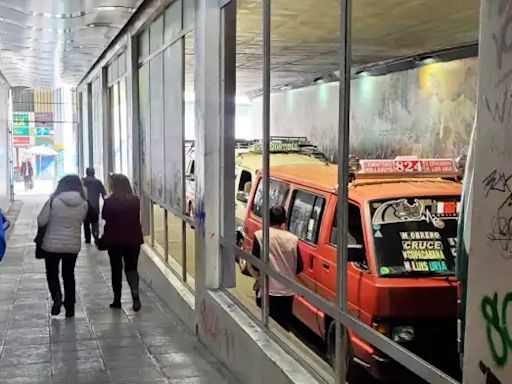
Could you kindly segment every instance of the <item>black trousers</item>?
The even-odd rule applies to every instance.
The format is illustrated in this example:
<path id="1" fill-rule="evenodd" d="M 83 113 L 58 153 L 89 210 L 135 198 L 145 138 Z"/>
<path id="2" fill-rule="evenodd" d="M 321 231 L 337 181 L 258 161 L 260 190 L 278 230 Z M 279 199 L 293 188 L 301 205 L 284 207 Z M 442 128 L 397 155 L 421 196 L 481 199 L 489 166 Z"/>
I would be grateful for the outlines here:
<path id="1" fill-rule="evenodd" d="M 137 268 L 138 266 L 138 261 L 140 250 L 140 246 L 124 246 L 120 247 L 110 247 L 108 251 L 111 267 L 112 286 L 114 295 L 114 301 L 121 301 L 122 281 L 122 277 L 123 263 L 124 265 L 125 275 L 131 290 L 132 298 L 139 298 L 139 276 Z"/>
<path id="2" fill-rule="evenodd" d="M 97 221 L 94 222 L 87 219 L 84 222 L 84 234 L 86 243 L 90 243 L 91 241 L 91 233 L 94 239 L 98 239 L 99 233 L 99 222 Z"/>
<path id="3" fill-rule="evenodd" d="M 269 314 L 271 318 L 275 321 L 283 328 L 287 331 L 291 330 L 290 329 L 290 325 L 292 320 L 293 296 L 275 296 L 269 295 Z M 261 298 L 257 297 L 256 302 L 258 307 L 261 307 Z"/>
<path id="4" fill-rule="evenodd" d="M 70 310 L 74 309 L 75 301 L 75 280 L 74 271 L 77 258 L 77 254 L 55 253 L 47 252 L 45 259 L 46 273 L 49 290 L 52 298 L 54 302 L 62 300 L 62 295 L 59 276 L 59 266 L 62 259 L 62 275 L 64 286 L 64 291 L 65 295 L 64 304 L 66 310 Z"/>

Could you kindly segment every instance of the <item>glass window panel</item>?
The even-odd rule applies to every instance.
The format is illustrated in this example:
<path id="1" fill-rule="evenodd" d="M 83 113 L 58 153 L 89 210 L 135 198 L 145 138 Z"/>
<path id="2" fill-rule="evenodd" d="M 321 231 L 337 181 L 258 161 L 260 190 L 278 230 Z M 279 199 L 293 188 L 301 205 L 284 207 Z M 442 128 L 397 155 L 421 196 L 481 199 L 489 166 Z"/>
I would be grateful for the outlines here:
<path id="1" fill-rule="evenodd" d="M 150 158 L 149 160 L 150 152 L 150 105 L 149 94 L 150 90 L 149 77 L 149 63 L 147 63 L 139 69 L 139 119 L 140 141 L 140 154 L 141 188 L 148 193 L 150 190 Z"/>
<path id="2" fill-rule="evenodd" d="M 118 77 L 124 75 L 126 71 L 126 52 L 124 52 L 118 57 L 117 62 L 118 60 Z"/>
<path id="3" fill-rule="evenodd" d="M 163 42 L 163 16 L 161 16 L 153 22 L 150 27 L 150 53 L 152 53 L 162 46 Z"/>
<path id="4" fill-rule="evenodd" d="M 182 0 L 184 1 L 183 8 L 183 22 L 184 30 L 188 28 L 193 27 L 194 23 L 194 0 Z"/>
<path id="5" fill-rule="evenodd" d="M 82 137 L 83 159 L 83 163 L 84 169 L 90 165 L 89 152 L 90 145 L 89 138 L 89 120 L 88 109 L 87 92 L 82 92 L 81 102 L 82 129 Z"/>
<path id="6" fill-rule="evenodd" d="M 114 81 L 113 68 L 113 64 L 115 63 L 113 62 L 109 64 L 107 68 L 107 82 L 110 83 Z"/>
<path id="7" fill-rule="evenodd" d="M 160 53 L 150 61 L 150 89 L 151 109 L 150 114 L 151 128 L 150 132 L 151 148 L 151 195 L 162 202 L 164 196 L 164 180 L 165 176 L 164 172 L 164 152 L 163 117 L 163 55 Z"/>
<path id="8" fill-rule="evenodd" d="M 109 92 L 111 101 L 111 113 L 112 145 L 112 151 L 114 163 L 114 173 L 122 173 L 121 164 L 121 158 L 120 135 L 120 120 L 119 97 L 119 86 L 117 82 L 110 88 Z"/>
<path id="9" fill-rule="evenodd" d="M 161 256 L 165 257 L 165 210 L 159 204 L 154 204 L 153 211 L 153 217 L 154 239 L 154 248 Z"/>
<path id="10" fill-rule="evenodd" d="M 194 39 L 194 33 L 188 33 L 185 38 L 185 115 L 185 140 L 195 140 L 195 115 L 194 92 L 195 76 L 194 78 L 195 64 Z"/>
<path id="11" fill-rule="evenodd" d="M 182 164 L 184 152 L 183 141 L 183 71 L 182 60 L 183 52 L 182 48 L 183 42 L 181 38 L 164 51 L 164 83 L 165 93 L 164 97 L 165 129 L 164 135 L 165 139 L 165 162 L 166 166 L 165 201 L 180 210 L 182 210 L 183 204 L 183 198 L 182 194 L 183 184 L 183 173 Z"/>
<path id="12" fill-rule="evenodd" d="M 98 77 L 92 81 L 92 104 L 93 126 L 92 132 L 93 144 L 93 167 L 95 168 L 97 177 L 103 180 L 104 179 L 103 164 L 103 141 L 102 122 L 101 89 L 101 81 L 100 77 Z"/>
<path id="13" fill-rule="evenodd" d="M 149 55 L 149 30 L 147 29 L 142 32 L 142 33 L 139 37 L 139 59 L 143 59 Z"/>
<path id="14" fill-rule="evenodd" d="M 131 171 L 129 157 L 129 137 L 127 123 L 127 111 L 126 88 L 126 79 L 123 79 L 118 83 L 119 87 L 119 95 L 120 129 L 120 136 L 121 158 L 121 172 L 126 175 L 130 177 L 131 175 Z"/>
<path id="15" fill-rule="evenodd" d="M 187 279 L 187 284 L 193 289 L 195 289 L 195 231 L 187 222 L 186 227 L 186 245 L 187 259 L 186 261 L 188 278 Z"/>
<path id="16" fill-rule="evenodd" d="M 165 26 L 164 37 L 165 41 L 171 40 L 175 36 L 181 31 L 182 27 L 182 0 L 177 0 L 166 9 L 165 14 Z"/>
<path id="17" fill-rule="evenodd" d="M 118 78 L 118 61 L 116 58 L 111 64 L 110 66 L 112 67 L 112 77 L 111 81 L 113 82 L 114 81 Z"/>
<path id="18" fill-rule="evenodd" d="M 168 242 L 169 264 L 175 267 L 176 271 L 181 275 L 181 268 L 183 260 L 183 247 L 182 224 L 182 220 L 170 212 L 168 212 Z"/>

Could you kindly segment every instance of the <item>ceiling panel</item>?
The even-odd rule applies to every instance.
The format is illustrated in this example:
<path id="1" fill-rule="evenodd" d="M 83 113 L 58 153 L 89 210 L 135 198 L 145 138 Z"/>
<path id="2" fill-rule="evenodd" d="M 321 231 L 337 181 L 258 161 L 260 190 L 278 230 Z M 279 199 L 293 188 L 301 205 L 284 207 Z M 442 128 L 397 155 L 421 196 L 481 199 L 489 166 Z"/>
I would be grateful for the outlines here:
<path id="1" fill-rule="evenodd" d="M 12 86 L 22 86 L 51 88 L 75 86 L 143 1 L 140 0 L 0 0 L 0 70 Z"/>
<path id="2" fill-rule="evenodd" d="M 368 64 L 478 41 L 480 0 L 353 0 L 352 35 L 352 51 L 354 64 Z M 340 0 L 272 0 L 272 86 L 283 85 L 305 78 L 314 78 L 339 69 L 340 21 Z M 238 0 L 237 27 L 237 75 L 239 91 L 250 92 L 261 88 L 262 56 L 262 0 Z"/>

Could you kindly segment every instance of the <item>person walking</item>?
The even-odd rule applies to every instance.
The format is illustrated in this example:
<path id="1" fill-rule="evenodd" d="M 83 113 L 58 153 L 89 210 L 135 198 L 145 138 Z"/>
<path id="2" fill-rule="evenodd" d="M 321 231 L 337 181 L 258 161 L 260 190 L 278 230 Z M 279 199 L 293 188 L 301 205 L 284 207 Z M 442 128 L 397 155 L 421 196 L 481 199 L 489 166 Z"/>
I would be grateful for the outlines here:
<path id="1" fill-rule="evenodd" d="M 32 181 L 34 170 L 31 161 L 27 158 L 22 162 L 20 171 L 24 181 L 25 191 L 31 190 L 33 187 L 33 181 Z"/>
<path id="2" fill-rule="evenodd" d="M 46 228 L 41 247 L 44 254 L 47 280 L 53 303 L 51 313 L 54 317 L 59 314 L 63 303 L 66 311 L 66 317 L 73 317 L 75 312 L 75 284 L 74 269 L 78 254 L 81 248 L 81 226 L 87 214 L 87 205 L 85 193 L 80 178 L 76 175 L 67 175 L 60 180 L 54 193 L 43 207 L 37 218 L 38 226 Z M 63 302 L 59 277 L 59 265 L 62 260 L 62 275 L 65 297 Z"/>
<path id="3" fill-rule="evenodd" d="M 86 218 L 84 222 L 84 228 L 85 244 L 91 244 L 91 232 L 94 239 L 97 240 L 99 233 L 99 221 L 100 201 L 100 197 L 104 199 L 106 194 L 105 188 L 102 182 L 95 177 L 95 172 L 94 168 L 90 167 L 86 169 L 86 176 L 83 181 L 88 203 L 88 210 Z"/>
<path id="4" fill-rule="evenodd" d="M 133 310 L 137 312 L 141 309 L 141 304 L 139 292 L 139 285 L 138 262 L 140 247 L 143 242 L 143 236 L 140 218 L 140 200 L 134 193 L 127 177 L 120 174 L 113 174 L 111 180 L 112 193 L 105 198 L 102 214 L 105 223 L 104 234 L 100 241 L 107 250 L 110 258 L 112 284 L 114 299 L 110 308 L 121 308 L 122 275 L 123 265 L 127 281 L 130 287 L 133 301 Z"/>
<path id="5" fill-rule="evenodd" d="M 280 206 L 274 206 L 270 210 L 269 247 L 269 265 L 284 276 L 293 279 L 303 271 L 303 261 L 300 253 L 298 237 L 287 231 L 280 228 L 287 220 L 285 207 Z M 294 292 L 281 283 L 273 279 L 269 279 L 269 314 L 280 326 L 289 331 L 292 318 L 292 311 Z M 259 230 L 255 232 L 252 253 L 255 257 L 260 258 L 263 241 L 263 231 Z M 251 265 L 249 270 L 257 279 L 255 286 L 257 306 L 261 306 L 259 272 L 257 268 Z"/>

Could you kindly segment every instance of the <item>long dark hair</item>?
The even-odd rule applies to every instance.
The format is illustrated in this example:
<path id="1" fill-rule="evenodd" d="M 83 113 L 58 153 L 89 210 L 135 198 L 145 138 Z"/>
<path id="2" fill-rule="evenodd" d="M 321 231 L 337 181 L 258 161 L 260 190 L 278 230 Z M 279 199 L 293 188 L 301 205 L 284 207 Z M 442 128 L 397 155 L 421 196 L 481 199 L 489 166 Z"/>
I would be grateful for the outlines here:
<path id="1" fill-rule="evenodd" d="M 52 197 L 56 197 L 60 194 L 66 192 L 78 192 L 85 201 L 86 198 L 83 186 L 79 176 L 75 175 L 67 175 L 62 178 L 58 183 L 57 187 Z"/>
<path id="2" fill-rule="evenodd" d="M 111 182 L 112 196 L 123 199 L 126 199 L 133 196 L 133 191 L 129 179 L 125 175 L 121 174 L 113 174 L 111 177 Z"/>

